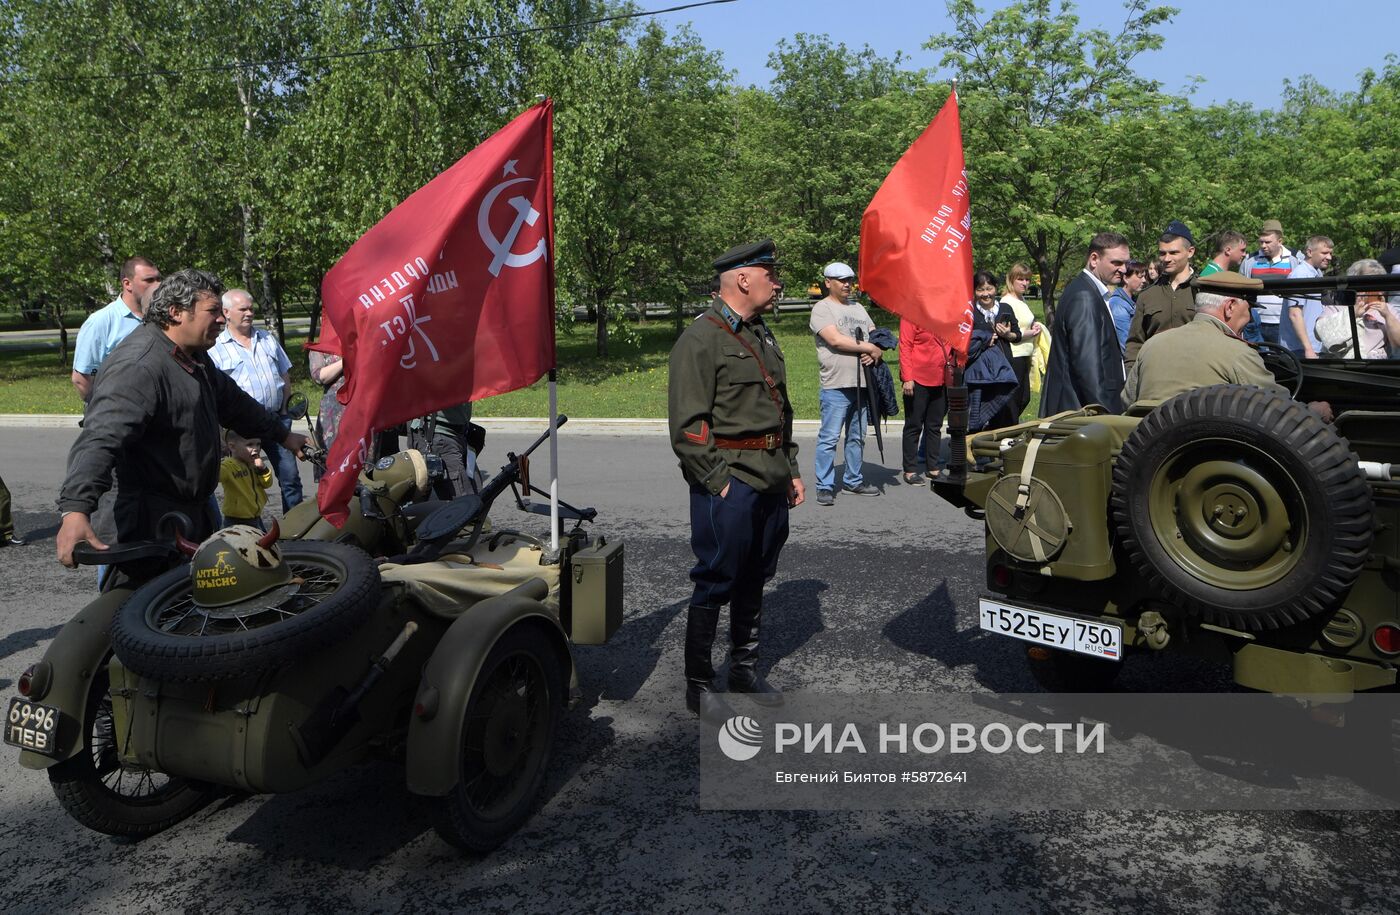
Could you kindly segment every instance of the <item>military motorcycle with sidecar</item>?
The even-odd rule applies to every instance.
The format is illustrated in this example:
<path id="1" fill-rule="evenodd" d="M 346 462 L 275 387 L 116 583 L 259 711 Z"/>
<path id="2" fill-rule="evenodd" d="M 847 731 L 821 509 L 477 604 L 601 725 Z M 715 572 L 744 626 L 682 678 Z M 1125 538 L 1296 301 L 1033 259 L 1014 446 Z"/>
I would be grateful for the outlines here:
<path id="1" fill-rule="evenodd" d="M 621 542 L 589 537 L 582 527 L 596 512 L 565 506 L 560 515 L 575 522 L 558 551 L 527 533 L 496 528 L 483 537 L 487 513 L 507 488 L 525 508 L 529 454 L 548 437 L 545 433 L 477 493 L 461 496 L 416 519 L 406 551 L 376 563 L 348 530 L 333 540 L 285 539 L 247 527 L 225 528 L 197 546 L 179 536 L 99 551 L 80 545 L 80 561 L 186 560 L 134 590 L 112 590 L 79 611 L 17 683 L 19 694 L 8 703 L 4 742 L 20 747 L 20 765 L 46 771 L 63 809 L 84 826 L 107 834 L 141 837 L 166 829 L 200 809 L 219 789 L 271 794 L 294 791 L 370 757 L 402 762 L 410 792 L 429 799 L 435 827 L 447 842 L 480 854 L 499 845 L 530 816 L 544 778 L 559 716 L 578 694 L 571 646 L 604 643 L 621 623 L 623 551 Z M 391 524 L 400 502 L 424 487 L 382 486 L 392 470 L 424 466 L 423 458 L 401 453 L 365 470 L 361 480 Z"/>

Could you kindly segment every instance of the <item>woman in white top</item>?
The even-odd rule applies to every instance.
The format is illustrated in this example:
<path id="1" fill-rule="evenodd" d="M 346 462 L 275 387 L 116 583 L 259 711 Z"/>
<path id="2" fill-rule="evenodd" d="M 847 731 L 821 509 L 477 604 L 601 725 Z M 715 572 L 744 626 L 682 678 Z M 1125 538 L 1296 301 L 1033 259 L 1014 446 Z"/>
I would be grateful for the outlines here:
<path id="1" fill-rule="evenodd" d="M 1357 292 L 1353 310 L 1344 305 L 1330 304 L 1324 306 L 1315 331 L 1326 347 L 1326 354 L 1343 358 L 1355 358 L 1356 354 L 1351 326 L 1354 314 L 1356 329 L 1355 339 L 1361 345 L 1361 358 L 1371 360 L 1395 358 L 1400 354 L 1400 305 L 1387 303 L 1384 292 Z M 1386 272 L 1382 264 L 1375 259 L 1362 259 L 1353 263 L 1346 271 L 1347 276 L 1381 275 Z"/>
<path id="2" fill-rule="evenodd" d="M 1011 345 L 1011 360 L 1019 385 L 1012 407 L 1017 421 L 1030 400 L 1029 372 L 1032 354 L 1036 345 L 1036 339 L 1044 329 L 1023 298 L 1029 288 L 1032 275 L 1030 268 L 1022 262 L 1013 263 L 1007 274 L 1000 302 L 1011 307 L 1022 334 L 1020 342 Z"/>

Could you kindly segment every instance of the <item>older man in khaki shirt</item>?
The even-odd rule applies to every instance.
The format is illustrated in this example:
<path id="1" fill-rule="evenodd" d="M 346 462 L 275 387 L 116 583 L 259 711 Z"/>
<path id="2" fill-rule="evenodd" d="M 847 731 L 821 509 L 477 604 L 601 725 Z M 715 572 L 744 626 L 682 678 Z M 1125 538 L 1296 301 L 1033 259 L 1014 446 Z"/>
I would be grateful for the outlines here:
<path id="1" fill-rule="evenodd" d="M 1220 271 L 1197 281 L 1196 306 L 1197 313 L 1190 323 L 1156 335 L 1145 342 L 1128 375 L 1125 386 L 1125 400 L 1131 403 L 1166 400 L 1178 394 L 1200 387 L 1217 384 L 1255 385 L 1289 396 L 1288 391 L 1277 383 L 1256 349 L 1239 337 L 1240 332 L 1250 320 L 1250 300 L 1264 287 L 1261 281 L 1230 271 Z M 1329 422 L 1332 418 L 1330 406 L 1323 401 L 1308 406 Z"/>

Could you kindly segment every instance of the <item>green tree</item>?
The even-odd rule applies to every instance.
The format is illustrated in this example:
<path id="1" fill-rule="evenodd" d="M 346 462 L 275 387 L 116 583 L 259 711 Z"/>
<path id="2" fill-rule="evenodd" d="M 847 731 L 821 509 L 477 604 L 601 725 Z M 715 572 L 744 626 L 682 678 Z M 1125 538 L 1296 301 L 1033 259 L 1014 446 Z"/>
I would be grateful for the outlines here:
<path id="1" fill-rule="evenodd" d="M 949 0 L 948 9 L 956 31 L 934 37 L 925 47 L 945 51 L 941 62 L 957 76 L 970 185 L 975 248 L 983 248 L 983 238 L 1016 240 L 1040 271 L 1048 316 L 1067 263 L 1076 268 L 1094 231 L 1127 227 L 1121 216 L 1145 182 L 1153 182 L 1157 165 L 1170 159 L 1170 131 L 1153 127 L 1168 101 L 1156 84 L 1137 75 L 1131 66 L 1138 55 L 1163 44 L 1155 30 L 1177 11 L 1137 0 L 1126 3 L 1124 23 L 1115 35 L 1099 29 L 1082 30 L 1069 2 L 1053 11 L 1051 0 L 1019 0 L 986 17 L 971 0 Z"/>
<path id="2" fill-rule="evenodd" d="M 1254 201 L 1264 215 L 1279 216 L 1292 233 L 1287 241 L 1300 248 L 1308 236 L 1321 233 L 1333 238 L 1338 269 L 1361 257 L 1371 257 L 1400 238 L 1400 122 L 1400 61 L 1391 54 L 1382 73 L 1363 71 L 1357 91 L 1336 93 L 1306 77 L 1286 86 L 1282 108 L 1270 119 L 1274 132 L 1269 138 L 1275 166 L 1280 177 L 1273 199 Z"/>
<path id="3" fill-rule="evenodd" d="M 620 315 L 619 302 L 661 302 L 677 305 L 692 292 L 719 231 L 715 219 L 697 215 L 706 212 L 728 141 L 726 110 L 727 75 L 717 60 L 688 30 L 669 36 L 653 22 L 632 39 L 627 29 L 600 28 L 575 47 L 555 50 L 542 65 L 537 85 L 556 100 L 556 254 L 560 309 L 566 314 L 580 303 L 595 322 L 597 354 L 607 356 L 610 318 Z"/>
<path id="4" fill-rule="evenodd" d="M 775 73 L 771 91 L 748 90 L 737 99 L 738 153 L 732 186 L 738 195 L 733 210 L 742 217 L 736 234 L 746 237 L 774 236 L 796 294 L 818 278 L 821 265 L 834 259 L 855 261 L 863 210 L 894 163 L 938 109 L 927 94 L 918 91 L 926 74 L 901 69 L 901 57 L 883 58 L 868 47 L 853 49 L 825 37 L 799 33 L 791 40 L 780 40 L 768 63 Z"/>
<path id="5" fill-rule="evenodd" d="M 142 46 L 132 37 L 141 31 L 121 7 L 110 11 L 93 1 L 60 5 L 28 0 L 15 0 L 6 5 L 4 86 L 0 96 L 0 244 L 0 289 L 24 303 L 45 302 L 51 319 L 62 329 L 61 315 L 69 308 L 115 294 L 119 261 L 135 251 L 152 249 L 142 218 L 147 215 L 133 190 L 141 179 L 143 151 L 138 141 L 146 110 L 158 101 L 152 91 L 102 77 L 113 70 L 140 64 Z M 63 333 L 60 359 L 67 359 L 67 332 Z"/>

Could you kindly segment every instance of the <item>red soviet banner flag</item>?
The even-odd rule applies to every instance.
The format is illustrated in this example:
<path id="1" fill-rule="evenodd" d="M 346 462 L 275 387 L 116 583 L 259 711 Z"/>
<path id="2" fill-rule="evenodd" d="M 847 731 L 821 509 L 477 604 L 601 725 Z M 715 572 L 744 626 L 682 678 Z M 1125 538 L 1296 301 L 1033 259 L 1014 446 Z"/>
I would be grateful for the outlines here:
<path id="1" fill-rule="evenodd" d="M 527 386 L 555 366 L 552 150 L 552 102 L 547 100 L 527 110 L 403 202 L 360 238 L 327 274 L 322 285 L 325 315 L 339 341 L 348 379 L 338 398 L 346 405 L 317 496 L 321 514 L 339 527 L 375 432 L 443 408 Z"/>
<path id="2" fill-rule="evenodd" d="M 972 323 L 972 253 L 968 190 L 961 137 L 957 97 L 954 92 L 928 127 L 897 162 L 864 212 L 861 225 L 859 275 L 862 288 L 881 306 L 930 331 L 957 351 L 966 354 Z"/>

